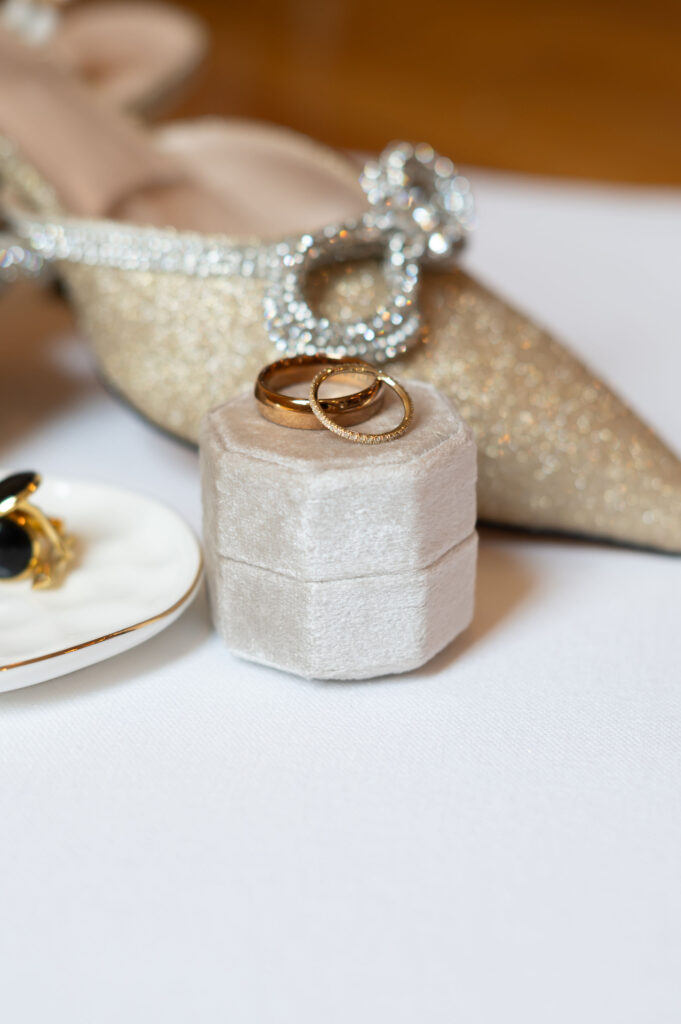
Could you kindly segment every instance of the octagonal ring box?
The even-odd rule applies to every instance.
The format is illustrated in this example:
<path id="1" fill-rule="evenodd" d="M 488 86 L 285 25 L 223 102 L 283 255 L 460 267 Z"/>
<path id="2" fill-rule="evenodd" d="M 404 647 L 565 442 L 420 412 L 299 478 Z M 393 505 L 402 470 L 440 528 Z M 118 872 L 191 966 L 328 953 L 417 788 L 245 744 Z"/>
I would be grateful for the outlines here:
<path id="1" fill-rule="evenodd" d="M 214 624 L 231 651 L 247 659 L 315 679 L 359 679 L 404 672 L 424 664 L 469 625 L 473 612 L 477 541 L 475 522 L 476 451 L 472 433 L 447 399 L 430 385 L 409 382 L 415 416 L 409 431 L 396 441 L 370 447 L 345 441 L 325 430 L 297 430 L 273 424 L 259 414 L 252 394 L 240 396 L 208 414 L 202 427 L 201 458 L 206 565 Z M 376 432 L 393 426 L 394 406 L 386 408 L 358 429 Z"/>

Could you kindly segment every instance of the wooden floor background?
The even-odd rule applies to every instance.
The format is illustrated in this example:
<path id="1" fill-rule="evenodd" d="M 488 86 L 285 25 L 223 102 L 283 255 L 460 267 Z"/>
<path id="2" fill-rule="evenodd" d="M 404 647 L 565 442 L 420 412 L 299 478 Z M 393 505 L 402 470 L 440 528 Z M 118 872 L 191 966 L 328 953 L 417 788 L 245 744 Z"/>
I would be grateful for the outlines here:
<path id="1" fill-rule="evenodd" d="M 681 0 L 637 2 L 630 0 L 410 0 L 233 0 L 200 0 L 182 5 L 203 17 L 211 28 L 214 41 L 203 74 L 181 106 L 179 114 L 221 113 L 253 116 L 287 124 L 339 146 L 376 150 L 392 138 L 426 139 L 462 163 L 605 180 L 681 184 Z"/>

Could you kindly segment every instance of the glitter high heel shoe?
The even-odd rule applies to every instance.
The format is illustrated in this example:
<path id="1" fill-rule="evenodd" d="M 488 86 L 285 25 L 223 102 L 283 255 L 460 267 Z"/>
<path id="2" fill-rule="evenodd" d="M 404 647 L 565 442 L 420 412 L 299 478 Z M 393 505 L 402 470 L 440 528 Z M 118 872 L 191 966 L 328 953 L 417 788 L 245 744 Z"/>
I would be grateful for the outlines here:
<path id="1" fill-rule="evenodd" d="M 72 4 L 65 0 L 4 0 L 0 5 L 0 32 L 14 33 L 30 45 L 43 48 L 52 59 L 73 73 L 108 100 L 139 113 L 156 113 L 174 99 L 199 66 L 206 49 L 206 34 L 199 20 L 185 11 L 169 5 L 121 0 L 100 0 L 92 3 Z"/>
<path id="2" fill-rule="evenodd" d="M 107 123 L 104 140 L 83 97 L 63 88 L 56 102 L 73 104 L 66 175 L 19 125 L 10 133 L 7 113 L 0 103 L 0 125 L 24 154 L 6 142 L 0 152 L 0 170 L 8 183 L 5 208 L 21 241 L 58 266 L 109 383 L 153 422 L 185 439 L 195 440 L 203 412 L 251 385 L 275 351 L 342 351 L 393 361 L 396 374 L 428 380 L 450 395 L 474 428 L 479 446 L 479 512 L 483 519 L 530 529 L 559 531 L 681 552 L 681 462 L 611 392 L 553 338 L 453 265 L 470 210 L 466 186 L 449 163 L 425 148 L 395 147 L 365 172 L 361 189 L 354 164 L 294 133 L 261 125 L 229 122 L 180 126 L 156 135 L 154 145 L 118 120 Z M 107 173 L 113 146 L 117 155 L 115 180 Z M 419 338 L 421 320 L 428 328 L 426 343 Z M 81 150 L 84 124 L 90 148 Z M 113 217 L 147 223 L 138 227 Z"/>

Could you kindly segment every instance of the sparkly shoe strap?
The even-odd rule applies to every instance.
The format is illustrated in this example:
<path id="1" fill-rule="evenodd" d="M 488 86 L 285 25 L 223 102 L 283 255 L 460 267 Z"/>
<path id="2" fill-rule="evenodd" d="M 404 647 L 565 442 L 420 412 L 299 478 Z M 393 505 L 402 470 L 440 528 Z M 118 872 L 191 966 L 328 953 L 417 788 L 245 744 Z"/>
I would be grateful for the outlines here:
<path id="1" fill-rule="evenodd" d="M 469 184 L 449 159 L 438 155 L 430 146 L 395 143 L 365 166 L 361 179 L 369 204 L 366 214 L 353 224 L 329 225 L 321 231 L 266 244 L 141 227 L 100 220 L 35 218 L 13 209 L 11 223 L 20 238 L 47 261 L 58 260 L 131 270 L 183 273 L 195 277 L 232 276 L 252 277 L 266 282 L 263 309 L 267 333 L 277 351 L 291 355 L 325 352 L 336 356 L 355 355 L 383 363 L 399 355 L 418 342 L 423 331 L 417 292 L 423 266 L 447 267 L 455 264 L 474 224 L 474 207 Z M 386 301 L 370 315 L 353 321 L 332 321 L 314 311 L 306 298 L 308 277 L 316 268 L 368 258 L 380 259 L 386 286 Z"/>
<path id="2" fill-rule="evenodd" d="M 7 233 L 0 232 L 0 291 L 9 284 L 22 277 L 38 278 L 45 272 L 45 264 L 41 257 Z"/>

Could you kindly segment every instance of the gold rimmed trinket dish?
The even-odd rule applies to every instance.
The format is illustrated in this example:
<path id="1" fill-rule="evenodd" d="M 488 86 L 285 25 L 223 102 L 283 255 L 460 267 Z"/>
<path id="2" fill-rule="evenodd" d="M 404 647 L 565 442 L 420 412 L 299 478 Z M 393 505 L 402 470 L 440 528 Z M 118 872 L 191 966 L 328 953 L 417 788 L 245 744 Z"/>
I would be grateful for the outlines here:
<path id="1" fill-rule="evenodd" d="M 77 540 L 72 561 L 60 587 L 35 589 L 26 559 L 34 557 L 29 535 L 13 519 L 19 504 L 32 497 L 39 481 L 38 475 L 16 474 L 9 479 L 0 471 L 0 523 L 4 523 L 5 542 L 0 561 L 7 585 L 0 586 L 0 692 L 24 687 L 76 671 L 141 644 L 174 622 L 197 595 L 202 576 L 202 551 L 193 530 L 177 513 L 154 500 L 106 485 L 46 477 L 40 485 L 41 506 L 58 516 Z"/>

